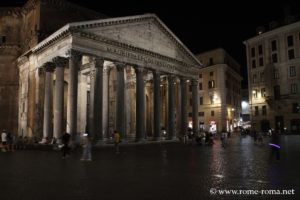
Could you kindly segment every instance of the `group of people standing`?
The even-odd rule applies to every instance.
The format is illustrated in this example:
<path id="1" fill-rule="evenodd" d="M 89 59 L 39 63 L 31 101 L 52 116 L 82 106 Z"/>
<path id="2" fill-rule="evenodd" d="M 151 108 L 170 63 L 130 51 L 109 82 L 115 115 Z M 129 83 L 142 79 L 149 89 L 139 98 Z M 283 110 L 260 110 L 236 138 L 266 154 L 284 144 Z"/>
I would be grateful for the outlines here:
<path id="1" fill-rule="evenodd" d="M 92 139 L 90 135 L 86 133 L 83 133 L 81 137 L 81 143 L 80 143 L 82 147 L 82 155 L 80 160 L 83 161 L 92 161 Z M 69 157 L 71 148 L 70 147 L 71 137 L 69 133 L 66 132 L 62 135 L 61 140 L 62 144 L 61 148 L 62 152 L 62 158 L 64 159 L 68 157 Z M 121 141 L 121 137 L 119 133 L 115 130 L 113 134 L 113 139 L 115 147 L 115 153 L 118 154 L 120 153 L 119 148 L 119 144 Z"/>

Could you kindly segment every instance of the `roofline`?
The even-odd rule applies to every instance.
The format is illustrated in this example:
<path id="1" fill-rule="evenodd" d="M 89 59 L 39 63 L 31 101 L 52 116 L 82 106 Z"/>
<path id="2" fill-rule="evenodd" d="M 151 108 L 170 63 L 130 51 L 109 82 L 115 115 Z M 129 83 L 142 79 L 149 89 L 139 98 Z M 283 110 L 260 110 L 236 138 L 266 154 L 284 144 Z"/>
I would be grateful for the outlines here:
<path id="1" fill-rule="evenodd" d="M 151 19 L 151 18 L 157 21 L 166 31 L 173 39 L 177 44 L 178 47 L 183 49 L 189 57 L 193 59 L 198 65 L 202 66 L 202 64 L 195 56 L 174 34 L 155 14 L 149 13 L 151 14 L 138 15 L 123 17 L 108 18 L 106 19 L 90 20 L 86 21 L 76 22 L 69 23 L 62 27 L 39 43 L 37 46 L 32 49 L 33 52 L 37 51 L 42 48 L 46 46 L 54 41 L 58 39 L 63 35 L 79 28 L 91 28 L 100 26 L 104 26 L 117 24 L 121 24 L 125 22 L 129 22 L 137 20 L 138 21 L 142 21 L 146 19 Z"/>
<path id="2" fill-rule="evenodd" d="M 279 33 L 285 32 L 291 29 L 295 26 L 299 27 L 300 25 L 300 21 L 290 24 L 278 27 L 278 28 L 271 30 L 256 36 L 248 39 L 244 41 L 243 42 L 244 45 L 248 44 L 246 43 L 251 43 L 257 40 L 260 40 L 271 36 Z"/>

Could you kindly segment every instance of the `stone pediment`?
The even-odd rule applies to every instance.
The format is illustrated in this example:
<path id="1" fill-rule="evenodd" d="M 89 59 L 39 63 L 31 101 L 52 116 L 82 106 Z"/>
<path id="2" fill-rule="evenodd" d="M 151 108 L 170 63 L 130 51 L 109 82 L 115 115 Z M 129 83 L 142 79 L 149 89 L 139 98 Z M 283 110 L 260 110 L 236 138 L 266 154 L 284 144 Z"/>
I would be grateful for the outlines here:
<path id="1" fill-rule="evenodd" d="M 152 14 L 147 14 L 143 15 L 127 17 L 105 19 L 81 22 L 73 23 L 69 24 L 69 28 L 74 31 L 79 32 L 90 34 L 98 36 L 121 43 L 125 44 L 169 57 L 189 64 L 196 65 L 200 66 L 201 64 L 187 48 L 166 26 L 156 15 Z"/>

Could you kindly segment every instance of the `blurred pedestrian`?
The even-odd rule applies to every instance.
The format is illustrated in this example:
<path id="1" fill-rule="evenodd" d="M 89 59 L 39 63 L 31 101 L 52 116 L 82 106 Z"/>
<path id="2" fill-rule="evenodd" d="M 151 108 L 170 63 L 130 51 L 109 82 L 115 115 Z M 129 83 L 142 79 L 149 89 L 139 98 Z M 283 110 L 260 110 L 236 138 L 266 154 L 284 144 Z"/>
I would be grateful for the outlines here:
<path id="1" fill-rule="evenodd" d="M 222 147 L 225 148 L 226 147 L 227 133 L 225 129 L 223 128 L 221 133 L 221 137 Z"/>
<path id="2" fill-rule="evenodd" d="M 115 130 L 114 133 L 113 137 L 114 141 L 115 149 L 115 153 L 117 154 L 121 153 L 119 151 L 119 143 L 121 142 L 121 138 L 119 132 Z"/>
<path id="3" fill-rule="evenodd" d="M 7 132 L 6 140 L 7 142 L 7 151 L 12 151 L 13 152 L 14 151 L 14 147 L 13 142 L 14 144 L 14 139 L 13 135 L 9 132 Z"/>
<path id="4" fill-rule="evenodd" d="M 83 150 L 81 159 L 79 160 L 84 161 L 92 161 L 92 157 L 91 153 L 92 145 L 90 136 L 88 134 L 84 133 L 82 139 L 82 146 Z"/>
<path id="5" fill-rule="evenodd" d="M 62 145 L 63 143 L 62 152 L 63 156 L 62 157 L 63 159 L 69 156 L 70 152 L 69 141 L 70 143 L 70 134 L 66 132 L 62 135 Z"/>
<path id="6" fill-rule="evenodd" d="M 7 150 L 7 133 L 5 129 L 4 129 L 1 134 L 2 149 L 2 152 L 6 152 Z"/>

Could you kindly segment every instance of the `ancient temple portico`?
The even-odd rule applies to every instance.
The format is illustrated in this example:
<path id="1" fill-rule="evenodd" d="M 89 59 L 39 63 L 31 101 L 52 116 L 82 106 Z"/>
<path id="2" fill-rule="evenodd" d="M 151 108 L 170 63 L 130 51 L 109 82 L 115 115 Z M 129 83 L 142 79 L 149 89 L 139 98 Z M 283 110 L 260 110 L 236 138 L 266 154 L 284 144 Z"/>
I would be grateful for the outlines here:
<path id="1" fill-rule="evenodd" d="M 20 89 L 19 110 L 19 135 L 33 136 L 48 139 L 54 138 L 59 139 L 63 132 L 67 130 L 75 139 L 80 133 L 89 132 L 96 140 L 104 141 L 110 138 L 113 130 L 118 130 L 124 140 L 133 140 L 138 142 L 148 140 L 175 139 L 187 130 L 187 102 L 189 102 L 187 91 L 188 84 L 192 85 L 193 124 L 198 124 L 198 76 L 201 64 L 176 36 L 164 25 L 156 15 L 150 14 L 144 15 L 88 21 L 67 24 L 18 59 L 20 75 Z M 28 119 L 34 120 L 35 127 L 30 127 Z M 161 128 L 166 130 L 167 136 L 161 136 Z M 34 94 L 34 98 L 30 98 L 30 94 Z M 196 130 L 198 126 L 194 126 Z"/>

